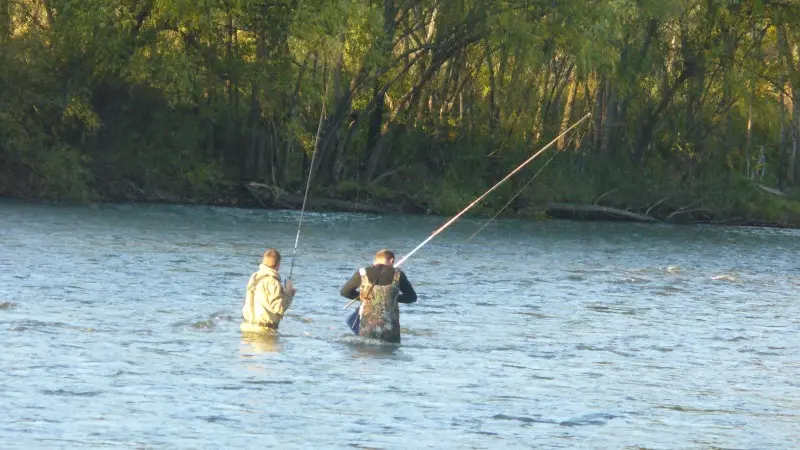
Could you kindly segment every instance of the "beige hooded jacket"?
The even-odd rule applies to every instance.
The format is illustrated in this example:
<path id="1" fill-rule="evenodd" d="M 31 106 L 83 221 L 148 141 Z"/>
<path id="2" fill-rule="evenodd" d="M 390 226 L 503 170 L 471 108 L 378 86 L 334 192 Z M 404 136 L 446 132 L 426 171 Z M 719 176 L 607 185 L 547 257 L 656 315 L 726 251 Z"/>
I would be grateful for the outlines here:
<path id="1" fill-rule="evenodd" d="M 247 284 L 245 300 L 242 311 L 244 321 L 250 324 L 277 329 L 286 311 L 291 306 L 293 299 L 293 294 L 286 291 L 281 282 L 280 275 L 273 269 L 260 263 L 258 272 L 253 274 Z"/>

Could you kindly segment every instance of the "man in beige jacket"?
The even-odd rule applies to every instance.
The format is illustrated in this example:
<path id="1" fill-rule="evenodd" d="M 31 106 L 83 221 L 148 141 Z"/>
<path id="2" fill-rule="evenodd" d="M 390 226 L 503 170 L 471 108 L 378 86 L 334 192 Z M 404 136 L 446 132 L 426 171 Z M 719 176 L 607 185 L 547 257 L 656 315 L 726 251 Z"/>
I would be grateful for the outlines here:
<path id="1" fill-rule="evenodd" d="M 287 280 L 285 288 L 281 283 L 281 279 L 278 272 L 280 267 L 281 255 L 276 249 L 270 248 L 264 254 L 258 271 L 251 276 L 247 285 L 245 300 L 242 311 L 244 321 L 239 328 L 243 331 L 255 332 L 276 331 L 286 311 L 291 305 L 296 291 L 291 280 Z"/>

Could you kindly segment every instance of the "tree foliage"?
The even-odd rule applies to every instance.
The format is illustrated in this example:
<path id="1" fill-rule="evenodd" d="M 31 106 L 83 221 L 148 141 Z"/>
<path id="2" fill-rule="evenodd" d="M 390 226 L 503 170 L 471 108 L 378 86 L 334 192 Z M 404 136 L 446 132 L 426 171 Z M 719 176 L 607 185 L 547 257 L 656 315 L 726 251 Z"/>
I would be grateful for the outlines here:
<path id="1" fill-rule="evenodd" d="M 748 179 L 789 189 L 800 181 L 800 3 L 793 0 L 608 0 L 604 1 L 472 0 L 325 0 L 0 0 L 0 194 L 29 198 L 123 198 L 140 195 L 211 196 L 220 182 L 262 181 L 291 190 L 299 189 L 310 172 L 316 191 L 338 196 L 354 185 L 368 194 L 382 192 L 440 212 L 492 184 L 513 165 L 591 111 L 591 121 L 557 143 L 564 154 L 541 184 L 550 194 L 534 188 L 517 202 L 518 210 L 543 198 L 577 200 L 615 189 L 632 193 L 615 201 L 642 209 L 666 193 L 674 197 L 674 208 L 697 190 L 736 186 Z M 309 167 L 322 106 L 325 110 L 315 167 Z M 497 205 L 527 181 L 523 176 L 498 196 Z"/>

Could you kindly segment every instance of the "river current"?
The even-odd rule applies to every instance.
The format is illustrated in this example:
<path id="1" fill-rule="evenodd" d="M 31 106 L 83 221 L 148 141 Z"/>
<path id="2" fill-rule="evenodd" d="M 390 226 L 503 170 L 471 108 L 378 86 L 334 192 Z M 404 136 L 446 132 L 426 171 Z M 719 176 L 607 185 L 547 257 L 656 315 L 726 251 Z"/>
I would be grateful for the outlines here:
<path id="1" fill-rule="evenodd" d="M 402 342 L 399 346 L 364 343 L 347 329 L 340 286 L 379 249 L 387 246 L 402 257 L 447 218 L 397 215 L 306 213 L 292 277 L 299 292 L 275 339 L 251 339 L 238 330 L 244 287 L 267 247 L 275 246 L 284 254 L 283 275 L 288 273 L 300 213 L 197 206 L 129 205 L 75 206 L 35 205 L 6 201 L 0 203 L 0 443 L 2 448 L 621 448 L 800 448 L 800 231 L 779 229 L 591 222 L 497 220 L 470 242 L 465 242 L 482 221 L 463 218 L 402 265 L 418 294 L 418 303 L 401 306 Z"/>

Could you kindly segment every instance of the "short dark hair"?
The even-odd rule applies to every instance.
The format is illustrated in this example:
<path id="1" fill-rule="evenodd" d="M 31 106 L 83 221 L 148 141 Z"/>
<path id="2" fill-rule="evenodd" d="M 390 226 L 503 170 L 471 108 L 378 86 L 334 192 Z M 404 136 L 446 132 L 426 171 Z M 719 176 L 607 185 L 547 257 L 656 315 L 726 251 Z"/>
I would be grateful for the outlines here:
<path id="1" fill-rule="evenodd" d="M 378 259 L 393 260 L 395 257 L 394 253 L 387 249 L 381 249 L 376 253 L 375 258 Z"/>
<path id="2" fill-rule="evenodd" d="M 281 261 L 281 255 L 277 250 L 273 248 L 268 248 L 265 252 L 262 259 L 262 263 L 273 269 L 279 265 Z"/>

